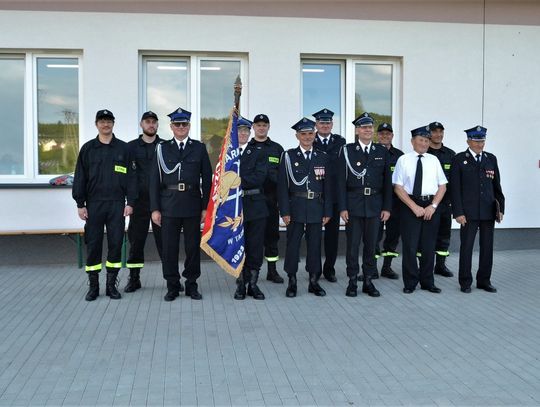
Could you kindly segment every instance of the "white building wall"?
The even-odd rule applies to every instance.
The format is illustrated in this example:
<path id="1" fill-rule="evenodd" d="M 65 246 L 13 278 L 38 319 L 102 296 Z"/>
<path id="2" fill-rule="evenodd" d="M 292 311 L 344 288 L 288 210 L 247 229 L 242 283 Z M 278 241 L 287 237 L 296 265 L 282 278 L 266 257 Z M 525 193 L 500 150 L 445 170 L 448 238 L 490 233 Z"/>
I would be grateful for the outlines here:
<path id="1" fill-rule="evenodd" d="M 82 86 L 80 120 L 81 145 L 95 136 L 94 117 L 96 110 L 107 107 L 116 114 L 115 134 L 126 141 L 138 135 L 140 51 L 228 52 L 248 56 L 246 117 L 264 111 L 272 119 L 270 136 L 287 148 L 296 145 L 290 126 L 301 117 L 300 61 L 302 55 L 332 55 L 338 58 L 354 56 L 386 56 L 402 58 L 400 111 L 395 112 L 395 144 L 409 152 L 409 129 L 437 120 L 443 122 L 446 128 L 445 144 L 459 152 L 465 149 L 464 129 L 482 123 L 482 88 L 485 87 L 484 124 L 488 129 L 487 150 L 498 155 L 507 202 L 506 218 L 501 227 L 512 228 L 540 227 L 539 191 L 540 187 L 540 142 L 534 130 L 540 98 L 540 83 L 533 75 L 540 63 L 537 47 L 540 42 L 540 28 L 536 26 L 486 26 L 485 80 L 483 76 L 483 26 L 472 24 L 256 17 L 40 12 L 5 12 L 0 12 L 0 50 L 80 50 L 83 55 L 81 73 Z M 77 228 L 83 226 L 76 216 L 76 208 L 68 189 L 0 189 L 0 231 Z M 349 125 L 347 135 L 353 135 L 353 126 Z"/>

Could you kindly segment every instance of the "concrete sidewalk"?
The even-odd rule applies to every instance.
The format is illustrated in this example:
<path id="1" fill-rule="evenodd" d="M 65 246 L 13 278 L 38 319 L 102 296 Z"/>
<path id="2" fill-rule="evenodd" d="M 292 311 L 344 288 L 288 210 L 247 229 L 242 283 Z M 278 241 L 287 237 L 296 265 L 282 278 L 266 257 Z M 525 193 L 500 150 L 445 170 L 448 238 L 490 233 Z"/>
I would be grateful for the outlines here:
<path id="1" fill-rule="evenodd" d="M 402 282 L 383 279 L 374 282 L 383 296 L 347 298 L 343 257 L 339 258 L 338 284 L 321 281 L 328 294 L 322 299 L 307 293 L 307 273 L 299 273 L 299 297 L 292 299 L 285 298 L 285 286 L 264 282 L 260 286 L 268 298 L 264 301 L 233 301 L 234 279 L 221 271 L 214 263 L 204 262 L 200 285 L 204 301 L 193 301 L 183 296 L 171 303 L 163 302 L 165 291 L 159 263 L 149 263 L 142 273 L 143 289 L 114 302 L 104 295 L 104 272 L 101 277 L 101 296 L 92 304 L 83 300 L 87 289 L 84 272 L 73 266 L 0 266 L 0 405 L 340 405 L 540 405 L 540 250 L 496 251 L 493 283 L 500 291 L 495 295 L 474 289 L 471 295 L 460 293 L 457 278 L 436 277 L 436 283 L 444 291 L 438 295 L 418 290 L 412 295 L 402 294 Z M 457 256 L 449 257 L 450 269 L 457 270 Z M 125 286 L 127 271 L 121 271 L 121 287 Z M 401 270 L 399 258 L 394 269 Z"/>

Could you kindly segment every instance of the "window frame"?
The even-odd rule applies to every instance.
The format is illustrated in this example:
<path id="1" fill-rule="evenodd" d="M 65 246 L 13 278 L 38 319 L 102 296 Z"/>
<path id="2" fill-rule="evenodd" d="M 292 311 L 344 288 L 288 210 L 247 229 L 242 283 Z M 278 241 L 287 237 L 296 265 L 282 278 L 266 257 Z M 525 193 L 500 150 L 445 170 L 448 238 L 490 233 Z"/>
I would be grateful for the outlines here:
<path id="1" fill-rule="evenodd" d="M 303 64 L 317 64 L 340 65 L 340 94 L 341 98 L 340 103 L 341 117 L 341 125 L 339 129 L 333 128 L 333 132 L 344 135 L 346 131 L 346 118 L 345 114 L 346 110 L 346 99 L 345 95 L 346 89 L 346 59 L 341 59 L 337 58 L 333 59 L 313 58 L 301 58 L 300 81 L 300 110 L 303 114 L 304 97 Z M 321 106 L 322 109 L 324 106 Z"/>
<path id="2" fill-rule="evenodd" d="M 391 80 L 392 88 L 391 95 L 392 123 L 395 135 L 394 140 L 394 144 L 401 145 L 402 137 L 402 107 L 401 103 L 402 81 L 402 58 L 398 56 L 393 57 L 383 56 L 339 55 L 324 55 L 302 54 L 300 58 L 300 111 L 303 112 L 303 88 L 302 67 L 306 63 L 320 64 L 342 62 L 342 72 L 341 76 L 342 80 L 341 97 L 341 118 L 342 122 L 340 134 L 344 137 L 348 143 L 355 141 L 355 131 L 352 122 L 355 118 L 355 68 L 356 64 L 383 65 L 388 65 L 392 66 L 392 76 Z"/>
<path id="3" fill-rule="evenodd" d="M 80 125 L 82 121 L 83 81 L 82 74 L 83 76 L 82 51 L 63 50 L 59 52 L 13 50 L 9 52 L 0 52 L 0 58 L 8 58 L 19 57 L 24 60 L 25 65 L 23 99 L 24 112 L 23 115 L 23 148 L 24 154 L 23 173 L 14 175 L 8 174 L 0 174 L 0 185 L 23 184 L 28 185 L 47 184 L 50 179 L 62 174 L 39 174 L 38 128 L 38 118 L 37 105 L 38 101 L 37 92 L 37 59 L 42 58 L 77 59 L 78 63 L 78 116 L 79 132 L 78 136 L 80 149 L 81 140 L 84 140 L 83 127 Z"/>
<path id="4" fill-rule="evenodd" d="M 248 91 L 248 54 L 207 53 L 171 52 L 162 52 L 156 51 L 148 52 L 140 51 L 139 56 L 140 77 L 139 80 L 139 118 L 147 109 L 147 85 L 146 80 L 147 76 L 146 65 L 146 61 L 170 61 L 187 60 L 188 72 L 187 78 L 188 82 L 187 87 L 189 106 L 184 107 L 192 112 L 191 123 L 191 127 L 189 137 L 196 140 L 201 140 L 201 97 L 200 93 L 201 87 L 201 77 L 200 73 L 201 61 L 205 60 L 216 61 L 232 61 L 240 63 L 240 77 L 243 85 L 242 90 L 242 96 L 240 100 L 240 111 L 242 115 L 250 115 L 247 111 L 249 98 Z M 231 83 L 231 109 L 234 102 L 234 93 L 233 83 Z"/>

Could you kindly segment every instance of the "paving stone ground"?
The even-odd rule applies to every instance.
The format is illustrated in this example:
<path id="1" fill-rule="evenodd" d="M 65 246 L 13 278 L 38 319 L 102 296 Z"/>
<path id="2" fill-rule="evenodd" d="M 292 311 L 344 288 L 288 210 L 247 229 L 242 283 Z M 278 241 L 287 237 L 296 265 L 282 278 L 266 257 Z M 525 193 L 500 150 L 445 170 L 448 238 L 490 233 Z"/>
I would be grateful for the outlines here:
<path id="1" fill-rule="evenodd" d="M 322 299 L 307 293 L 307 273 L 299 273 L 299 296 L 294 299 L 284 298 L 285 286 L 262 281 L 261 287 L 268 298 L 264 301 L 232 299 L 235 282 L 212 262 L 204 262 L 200 285 L 204 301 L 193 301 L 184 296 L 171 303 L 162 301 L 165 289 L 159 263 L 149 263 L 142 273 L 143 289 L 114 302 L 104 295 L 104 274 L 101 278 L 101 296 L 94 302 L 83 301 L 87 288 L 84 272 L 68 265 L 0 267 L 0 406 L 148 405 L 152 406 L 199 405 L 269 406 L 292 405 L 469 405 L 540 405 L 540 250 L 496 251 L 493 284 L 500 290 L 496 295 L 474 289 L 471 295 L 460 293 L 457 278 L 436 277 L 436 284 L 444 291 L 438 295 L 418 290 L 412 295 L 402 294 L 402 281 L 380 279 L 375 282 L 383 296 L 345 298 L 344 258 L 338 260 L 338 283 L 321 282 L 328 295 Z M 457 256 L 449 257 L 450 269 L 457 270 Z M 121 286 L 126 285 L 127 271 L 121 271 Z M 393 263 L 400 270 L 400 259 Z"/>

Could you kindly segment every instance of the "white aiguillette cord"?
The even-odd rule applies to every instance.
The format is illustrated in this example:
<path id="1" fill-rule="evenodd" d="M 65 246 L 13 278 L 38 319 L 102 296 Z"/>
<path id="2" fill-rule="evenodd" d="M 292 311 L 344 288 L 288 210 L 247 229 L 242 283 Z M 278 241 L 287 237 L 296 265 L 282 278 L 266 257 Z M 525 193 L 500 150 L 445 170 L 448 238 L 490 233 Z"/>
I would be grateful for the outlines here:
<path id="1" fill-rule="evenodd" d="M 364 177 L 367 171 L 367 168 L 365 168 L 360 172 L 357 171 L 351 166 L 350 161 L 348 155 L 347 146 L 343 146 L 345 147 L 343 148 L 346 164 L 352 174 L 356 176 L 358 179 L 362 179 L 362 184 L 364 184 Z M 346 178 L 348 173 L 349 172 L 346 172 Z"/>
<path id="2" fill-rule="evenodd" d="M 293 174 L 292 167 L 290 159 L 288 152 L 285 152 L 285 160 L 287 172 L 289 176 L 288 175 L 288 180 L 291 179 L 293 183 L 297 186 L 300 186 L 305 185 L 308 179 L 308 175 L 305 176 L 301 181 L 297 181 Z M 306 188 L 307 190 L 307 186 L 306 184 Z"/>
<path id="3" fill-rule="evenodd" d="M 166 165 L 163 158 L 162 151 L 162 145 L 161 143 L 157 145 L 156 152 L 158 159 L 158 166 L 160 178 L 160 182 L 161 184 L 162 180 L 161 170 L 168 175 L 178 170 L 178 179 L 180 178 L 180 174 L 181 162 L 177 163 L 175 167 L 173 169 L 169 169 Z"/>

